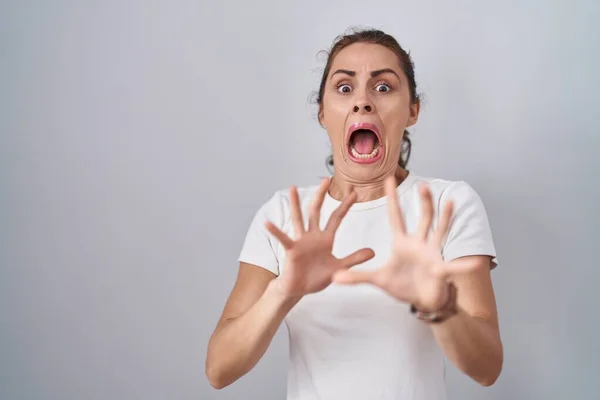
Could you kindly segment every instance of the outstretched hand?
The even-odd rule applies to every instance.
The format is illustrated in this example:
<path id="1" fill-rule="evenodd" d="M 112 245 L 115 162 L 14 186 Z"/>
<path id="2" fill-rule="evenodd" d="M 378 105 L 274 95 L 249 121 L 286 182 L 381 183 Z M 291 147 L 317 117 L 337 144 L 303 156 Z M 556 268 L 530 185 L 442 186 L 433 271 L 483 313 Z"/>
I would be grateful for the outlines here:
<path id="1" fill-rule="evenodd" d="M 440 216 L 438 226 L 434 231 L 430 233 L 434 215 L 433 199 L 429 188 L 424 185 L 420 187 L 420 194 L 422 206 L 422 218 L 414 235 L 407 234 L 401 210 L 396 193 L 396 179 L 392 177 L 386 181 L 386 194 L 388 198 L 388 213 L 394 236 L 391 256 L 382 268 L 371 271 L 359 271 L 347 270 L 336 273 L 334 281 L 341 284 L 349 284 L 368 283 L 378 286 L 397 299 L 414 305 L 422 311 L 436 311 L 444 304 L 448 295 L 448 281 L 453 274 L 467 273 L 478 266 L 469 262 L 458 262 L 448 263 L 443 260 L 441 252 L 441 246 L 448 232 L 453 212 L 453 203 L 447 201 Z"/>
<path id="2" fill-rule="evenodd" d="M 331 215 L 324 229 L 320 229 L 321 208 L 329 186 L 330 179 L 324 179 L 319 187 L 311 206 L 307 230 L 305 226 L 300 206 L 298 193 L 295 187 L 290 188 L 291 218 L 295 235 L 295 241 L 270 222 L 266 222 L 266 228 L 273 234 L 286 250 L 286 262 L 282 273 L 277 279 L 276 283 L 283 294 L 290 297 L 298 297 L 323 290 L 331 284 L 334 274 L 340 271 L 344 271 L 355 265 L 365 262 L 374 256 L 374 252 L 370 249 L 361 249 L 342 259 L 335 258 L 332 253 L 334 236 L 343 218 L 356 200 L 356 195 L 353 191 Z"/>

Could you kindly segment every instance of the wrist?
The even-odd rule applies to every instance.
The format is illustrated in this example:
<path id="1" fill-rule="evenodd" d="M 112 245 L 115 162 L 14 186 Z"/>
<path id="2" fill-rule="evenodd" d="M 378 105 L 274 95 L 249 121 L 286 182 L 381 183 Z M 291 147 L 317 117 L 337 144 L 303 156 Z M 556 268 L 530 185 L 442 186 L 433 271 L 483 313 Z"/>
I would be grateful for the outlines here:
<path id="1" fill-rule="evenodd" d="M 420 310 L 412 303 L 409 311 L 419 319 L 429 323 L 441 323 L 458 313 L 457 300 L 457 291 L 456 286 L 452 283 L 448 283 L 446 290 L 446 296 L 445 300 L 437 310 L 431 311 Z"/>
<path id="2" fill-rule="evenodd" d="M 282 284 L 281 278 L 277 277 L 269 282 L 265 293 L 271 300 L 280 306 L 292 308 L 303 296 L 296 296 L 292 295 L 287 292 Z"/>

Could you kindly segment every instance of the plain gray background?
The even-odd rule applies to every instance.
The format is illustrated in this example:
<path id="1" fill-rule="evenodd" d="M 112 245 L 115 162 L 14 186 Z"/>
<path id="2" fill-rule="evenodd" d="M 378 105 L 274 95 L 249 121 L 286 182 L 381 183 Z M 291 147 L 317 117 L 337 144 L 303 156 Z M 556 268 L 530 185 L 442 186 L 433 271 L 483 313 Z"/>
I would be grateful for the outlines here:
<path id="1" fill-rule="evenodd" d="M 203 373 L 206 344 L 236 277 L 238 252 L 253 213 L 276 189 L 316 183 L 326 172 L 327 136 L 316 122 L 316 107 L 309 102 L 325 60 L 316 56 L 351 25 L 366 25 L 389 31 L 412 53 L 424 102 L 420 121 L 413 130 L 414 150 L 410 168 L 419 174 L 467 181 L 481 194 L 488 211 L 501 264 L 493 273 L 505 350 L 505 370 L 492 388 L 480 388 L 450 366 L 448 380 L 450 399 L 596 399 L 600 390 L 599 300 L 600 263 L 597 258 L 599 141 L 600 2 L 594 1 L 360 1 L 246 2 L 170 1 L 2 1 L 0 9 L 0 393 L 2 400 L 61 399 L 284 399 L 287 361 L 287 334 L 282 327 L 265 357 L 252 372 L 221 392 L 210 387 Z"/>

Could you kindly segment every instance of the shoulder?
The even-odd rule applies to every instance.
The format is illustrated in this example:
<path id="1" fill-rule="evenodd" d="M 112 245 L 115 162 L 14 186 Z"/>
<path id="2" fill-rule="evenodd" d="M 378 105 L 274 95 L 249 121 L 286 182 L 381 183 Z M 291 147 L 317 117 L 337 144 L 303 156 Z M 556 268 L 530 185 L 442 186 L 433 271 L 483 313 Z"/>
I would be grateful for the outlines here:
<path id="1" fill-rule="evenodd" d="M 258 212 L 266 217 L 281 228 L 290 218 L 291 214 L 291 207 L 290 188 L 289 188 L 275 190 L 267 200 L 263 202 Z M 305 186 L 297 188 L 301 208 L 304 209 L 312 200 L 318 188 L 318 184 L 311 186 Z"/>
<path id="2" fill-rule="evenodd" d="M 297 187 L 298 196 L 301 207 L 309 203 L 312 201 L 318 189 L 319 185 L 312 185 L 310 186 L 305 186 Z M 275 195 L 280 197 L 282 203 L 285 207 L 289 207 L 291 201 L 290 196 L 290 188 L 286 188 L 277 191 Z"/>
<path id="3" fill-rule="evenodd" d="M 272 207 L 278 207 L 289 208 L 291 202 L 290 195 L 290 188 L 286 188 L 277 190 L 276 190 L 269 200 L 264 204 L 268 204 Z M 300 204 L 302 205 L 309 202 L 313 199 L 316 192 L 318 188 L 318 185 L 314 185 L 312 186 L 297 187 L 297 191 L 299 196 Z"/>
<path id="4" fill-rule="evenodd" d="M 453 201 L 456 206 L 461 206 L 480 205 L 481 199 L 477 191 L 467 182 L 463 180 L 451 180 L 433 177 L 415 176 L 415 184 L 410 187 L 416 193 L 421 185 L 426 184 L 430 189 L 433 198 L 438 204 L 449 200 Z"/>
<path id="5" fill-rule="evenodd" d="M 443 258 L 447 261 L 466 256 L 477 255 L 484 255 L 492 257 L 492 269 L 497 265 L 496 250 L 486 209 L 477 191 L 466 181 L 455 181 L 436 178 L 419 178 L 420 183 L 425 183 L 429 186 L 433 196 L 435 205 L 438 210 L 448 201 L 453 201 L 453 213 L 449 230 L 443 248 Z M 421 186 L 416 183 L 415 187 Z"/>

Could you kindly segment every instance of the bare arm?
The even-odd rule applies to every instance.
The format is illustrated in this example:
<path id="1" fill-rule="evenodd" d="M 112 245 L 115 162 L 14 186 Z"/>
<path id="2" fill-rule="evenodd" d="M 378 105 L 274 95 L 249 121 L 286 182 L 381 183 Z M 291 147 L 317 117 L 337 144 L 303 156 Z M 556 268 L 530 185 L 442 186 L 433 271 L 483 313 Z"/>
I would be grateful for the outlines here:
<path id="1" fill-rule="evenodd" d="M 381 288 L 400 301 L 413 305 L 420 310 L 440 310 L 443 306 L 448 293 L 448 280 L 453 281 L 458 290 L 457 306 L 461 311 L 442 323 L 431 325 L 436 339 L 446 355 L 458 368 L 480 384 L 488 386 L 494 383 L 502 370 L 503 352 L 499 331 L 495 300 L 490 275 L 490 256 L 467 256 L 445 263 L 441 250 L 443 241 L 448 234 L 454 207 L 453 202 L 447 202 L 440 215 L 438 226 L 431 232 L 434 213 L 431 191 L 424 184 L 420 189 L 423 210 L 420 222 L 414 234 L 407 234 L 395 189 L 394 178 L 389 178 L 386 183 L 390 220 L 394 233 L 392 254 L 385 265 L 377 270 L 340 272 L 333 278 L 336 282 L 344 284 L 371 283 Z"/>
<path id="2" fill-rule="evenodd" d="M 215 330 L 209 342 L 206 363 L 206 374 L 212 386 L 218 389 L 228 386 L 251 370 L 261 358 L 270 344 L 279 326 L 291 308 L 297 303 L 298 299 L 292 299 L 281 294 L 274 285 L 276 275 L 262 268 L 250 264 L 240 263 L 238 277 Z"/>
<path id="3" fill-rule="evenodd" d="M 458 290 L 457 304 L 459 310 L 457 314 L 440 324 L 430 324 L 437 341 L 448 358 L 454 365 L 481 385 L 488 386 L 493 384 L 500 374 L 503 362 L 503 349 L 500 337 L 496 304 L 490 274 L 490 257 L 484 256 L 472 256 L 462 258 L 460 262 L 471 261 L 479 265 L 471 273 L 454 276 L 453 281 Z"/>
<path id="4" fill-rule="evenodd" d="M 292 240 L 289 236 L 268 220 L 265 226 L 279 241 L 286 250 L 286 260 L 283 272 L 279 277 L 263 268 L 251 264 L 241 263 L 237 280 L 225 307 L 220 320 L 209 342 L 206 364 L 206 374 L 212 386 L 216 388 L 222 388 L 232 383 L 252 369 L 264 354 L 282 321 L 294 305 L 305 295 L 323 290 L 330 284 L 334 273 L 364 262 L 373 257 L 374 253 L 369 249 L 361 249 L 342 259 L 335 258 L 331 253 L 335 233 L 341 221 L 356 198 L 356 193 L 350 194 L 332 214 L 324 230 L 319 227 L 320 211 L 328 186 L 329 179 L 324 179 L 313 201 L 307 229 L 304 225 L 297 190 L 294 186 L 290 191 L 291 217 L 296 235 L 296 240 Z"/>

